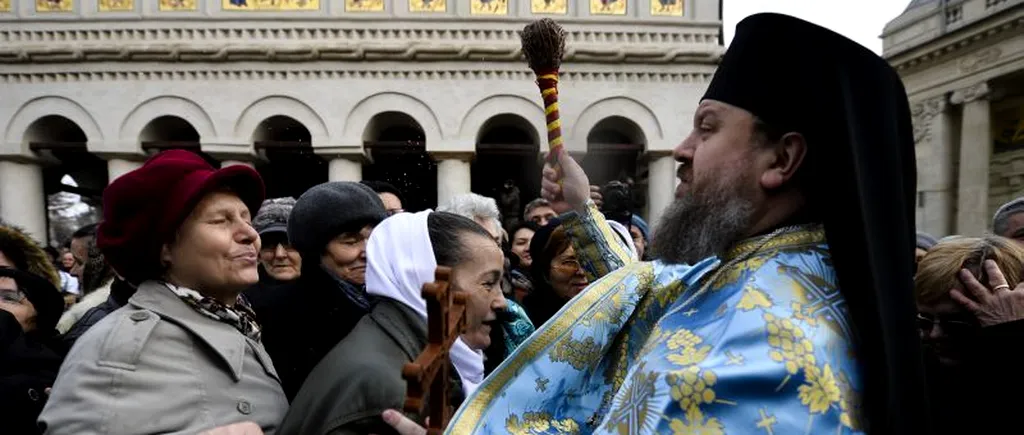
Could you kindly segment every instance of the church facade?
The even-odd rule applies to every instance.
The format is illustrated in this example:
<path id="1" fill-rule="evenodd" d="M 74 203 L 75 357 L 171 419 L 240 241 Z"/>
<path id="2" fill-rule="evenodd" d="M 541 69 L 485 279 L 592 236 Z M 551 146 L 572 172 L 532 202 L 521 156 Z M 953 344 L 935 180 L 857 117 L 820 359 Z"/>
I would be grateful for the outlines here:
<path id="1" fill-rule="evenodd" d="M 693 112 L 722 54 L 720 1 L 701 0 L 0 0 L 0 219 L 23 226 L 41 240 L 47 240 L 47 195 L 68 190 L 97 205 L 104 185 L 164 148 L 189 148 L 219 165 L 251 164 L 265 177 L 269 196 L 295 196 L 313 184 L 331 180 L 377 179 L 393 182 L 406 192 L 410 209 L 432 207 L 456 194 L 472 191 L 497 198 L 507 184 L 521 190 L 522 206 L 539 192 L 539 157 L 546 149 L 544 112 L 533 74 L 521 59 L 518 31 L 531 20 L 549 16 L 566 27 L 569 47 L 562 68 L 560 98 L 566 144 L 598 182 L 628 178 L 645 191 L 647 218 L 656 217 L 672 199 L 676 168 L 669 151 L 688 133 Z M 74 178 L 77 188 L 60 182 L 67 174 Z"/>
<path id="2" fill-rule="evenodd" d="M 902 14 L 887 25 L 883 33 L 883 56 L 898 70 L 907 88 L 913 115 L 918 174 L 917 229 L 939 236 L 957 234 L 977 236 L 990 229 L 992 216 L 1000 205 L 1024 194 L 1024 0 L 913 0 Z"/>

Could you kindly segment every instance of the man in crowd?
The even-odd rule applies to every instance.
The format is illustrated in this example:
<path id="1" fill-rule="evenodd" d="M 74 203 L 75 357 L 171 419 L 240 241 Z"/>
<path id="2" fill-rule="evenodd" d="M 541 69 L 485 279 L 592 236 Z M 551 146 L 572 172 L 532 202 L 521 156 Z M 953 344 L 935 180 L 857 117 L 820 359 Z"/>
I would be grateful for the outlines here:
<path id="1" fill-rule="evenodd" d="M 826 29 L 782 14 L 758 14 L 743 20 L 694 117 L 693 131 L 675 150 L 681 184 L 653 237 L 651 249 L 658 262 L 629 264 L 598 281 L 572 301 L 468 398 L 449 426 L 450 433 L 515 432 L 540 425 L 561 431 L 671 433 L 852 433 L 927 433 L 927 422 L 920 356 L 911 291 L 914 262 L 914 202 L 916 174 L 908 99 L 898 75 L 883 59 L 856 43 Z M 557 156 L 561 171 L 546 167 L 542 194 L 556 208 L 575 209 L 579 223 L 566 222 L 575 244 L 606 241 L 588 232 L 604 218 L 587 201 L 586 176 L 563 149 Z M 582 264 L 596 251 L 611 259 L 622 257 L 606 247 L 576 247 Z"/>

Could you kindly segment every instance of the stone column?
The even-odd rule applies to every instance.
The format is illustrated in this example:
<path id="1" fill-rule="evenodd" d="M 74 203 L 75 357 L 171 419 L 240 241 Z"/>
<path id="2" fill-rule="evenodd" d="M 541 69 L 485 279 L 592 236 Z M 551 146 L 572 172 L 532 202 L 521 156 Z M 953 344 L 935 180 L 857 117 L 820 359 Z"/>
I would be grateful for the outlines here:
<path id="1" fill-rule="evenodd" d="M 986 83 L 982 83 L 953 93 L 951 100 L 954 104 L 963 104 L 962 121 L 960 136 L 960 153 L 957 210 L 957 234 L 972 236 L 980 236 L 989 225 L 991 217 L 988 208 L 989 167 L 992 153 L 992 142 L 990 121 L 989 88 Z"/>
<path id="2" fill-rule="evenodd" d="M 450 199 L 457 195 L 471 192 L 471 167 L 470 162 L 473 156 L 472 152 L 432 152 L 431 154 L 438 163 L 437 169 L 438 173 L 437 191 L 438 193 L 438 206 L 446 204 Z"/>
<path id="3" fill-rule="evenodd" d="M 0 160 L 0 220 L 22 228 L 27 231 L 29 235 L 41 243 L 46 244 L 48 240 L 46 196 L 44 188 L 42 168 L 36 162 L 24 161 Z"/>
<path id="4" fill-rule="evenodd" d="M 916 217 L 917 229 L 938 237 L 954 234 L 954 218 L 956 206 L 956 170 L 954 163 L 955 144 L 957 140 L 954 136 L 955 130 L 946 95 L 936 97 L 912 104 L 913 128 L 918 179 L 917 188 L 918 196 L 917 200 Z"/>
<path id="5" fill-rule="evenodd" d="M 119 177 L 127 173 L 139 168 L 143 165 L 143 162 L 139 161 L 120 158 L 111 158 L 107 160 L 108 178 L 108 184 L 112 182 Z"/>
<path id="6" fill-rule="evenodd" d="M 675 197 L 675 191 L 678 181 L 676 175 L 676 163 L 670 151 L 650 151 L 648 163 L 648 217 L 648 224 L 653 225 L 657 222 L 664 211 L 672 202 Z"/>
<path id="7" fill-rule="evenodd" d="M 316 154 L 328 162 L 328 181 L 344 181 L 357 182 L 362 181 L 362 167 L 364 162 L 368 160 L 367 156 L 361 145 L 353 146 L 329 146 L 317 147 L 313 150 Z"/>

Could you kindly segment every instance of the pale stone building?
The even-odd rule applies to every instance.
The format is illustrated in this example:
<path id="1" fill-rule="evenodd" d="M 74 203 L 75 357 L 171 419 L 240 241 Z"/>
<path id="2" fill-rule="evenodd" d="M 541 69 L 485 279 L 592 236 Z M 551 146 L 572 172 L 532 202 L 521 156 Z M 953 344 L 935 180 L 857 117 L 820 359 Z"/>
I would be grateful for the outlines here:
<path id="1" fill-rule="evenodd" d="M 1024 0 L 913 0 L 904 13 L 886 25 L 883 35 L 883 56 L 901 73 L 912 105 L 918 170 L 917 229 L 939 236 L 952 234 L 979 235 L 990 228 L 992 215 L 1002 203 L 1024 194 Z M 864 84 L 866 91 L 870 91 L 870 84 Z"/>
<path id="2" fill-rule="evenodd" d="M 532 73 L 520 58 L 518 29 L 542 15 L 559 20 L 568 31 L 569 45 L 561 81 L 561 110 L 566 143 L 599 182 L 630 175 L 646 193 L 649 219 L 658 215 L 673 198 L 675 165 L 669 152 L 689 131 L 690 119 L 722 53 L 720 0 L 503 0 L 0 0 L 0 218 L 23 226 L 40 239 L 46 238 L 45 195 L 67 189 L 58 180 L 70 173 L 80 186 L 72 190 L 95 202 L 107 182 L 140 165 L 147 155 L 171 147 L 191 148 L 221 164 L 253 164 L 266 178 L 270 196 L 296 195 L 310 185 L 328 180 L 399 179 L 415 207 L 431 207 L 455 194 L 471 190 L 492 196 L 506 179 L 516 181 L 525 200 L 535 196 L 539 188 L 538 155 L 546 149 L 544 113 Z"/>

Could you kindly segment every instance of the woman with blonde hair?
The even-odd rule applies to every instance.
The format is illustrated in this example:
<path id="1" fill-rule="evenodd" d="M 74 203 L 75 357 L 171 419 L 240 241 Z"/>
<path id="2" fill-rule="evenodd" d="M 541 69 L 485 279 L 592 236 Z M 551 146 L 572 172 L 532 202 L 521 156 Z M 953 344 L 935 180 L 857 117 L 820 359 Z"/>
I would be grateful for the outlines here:
<path id="1" fill-rule="evenodd" d="M 962 237 L 939 241 L 920 261 L 915 278 L 915 297 L 918 309 L 917 320 L 924 348 L 927 376 L 933 411 L 933 428 L 940 433 L 962 433 L 978 430 L 978 424 L 1001 432 L 1010 428 L 1004 424 L 1012 415 L 999 410 L 989 401 L 980 402 L 969 398 L 994 397 L 998 393 L 1008 393 L 1021 384 L 1021 378 L 1011 366 L 1019 366 L 1019 353 L 1016 348 L 1024 337 L 1024 321 L 1006 313 L 1024 308 L 1024 289 L 1012 289 L 1024 279 L 1024 248 L 1010 239 L 992 235 L 980 238 Z"/>

